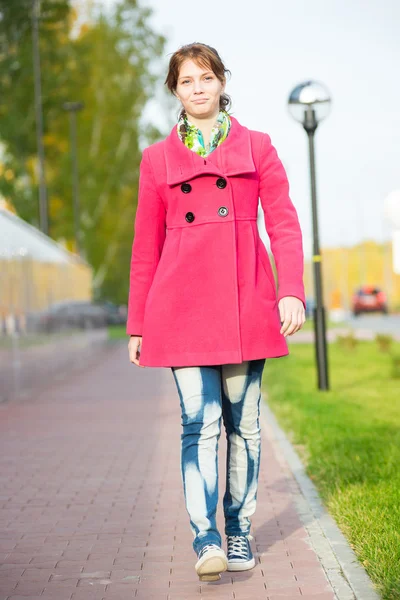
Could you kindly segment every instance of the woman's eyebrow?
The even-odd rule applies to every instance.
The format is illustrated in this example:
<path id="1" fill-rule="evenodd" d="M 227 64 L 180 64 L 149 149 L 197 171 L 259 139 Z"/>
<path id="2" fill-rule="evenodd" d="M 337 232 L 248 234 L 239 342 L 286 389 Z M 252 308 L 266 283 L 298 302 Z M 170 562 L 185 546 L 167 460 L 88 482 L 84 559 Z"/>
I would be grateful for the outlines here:
<path id="1" fill-rule="evenodd" d="M 194 77 L 191 75 L 183 75 L 179 77 L 179 80 L 182 79 Z M 210 71 L 206 71 L 201 74 L 202 75 L 212 74 L 213 73 L 210 69 Z"/>

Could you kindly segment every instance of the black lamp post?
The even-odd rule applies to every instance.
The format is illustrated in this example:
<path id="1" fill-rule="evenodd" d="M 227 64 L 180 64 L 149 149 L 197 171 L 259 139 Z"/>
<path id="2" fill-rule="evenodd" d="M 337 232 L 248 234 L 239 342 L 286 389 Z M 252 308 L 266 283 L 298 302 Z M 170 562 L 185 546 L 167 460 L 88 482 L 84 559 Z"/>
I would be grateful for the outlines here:
<path id="1" fill-rule="evenodd" d="M 76 247 L 78 255 L 82 256 L 82 250 L 83 246 L 82 241 L 82 233 L 80 225 L 80 214 L 79 191 L 78 161 L 77 154 L 77 112 L 81 110 L 85 105 L 81 102 L 65 102 L 63 105 L 63 109 L 69 112 L 70 120 L 71 151 L 72 171 L 73 195 L 73 203 L 74 223 Z"/>
<path id="2" fill-rule="evenodd" d="M 322 272 L 322 258 L 320 252 L 318 227 L 317 208 L 316 174 L 315 163 L 314 135 L 320 121 L 328 115 L 331 103 L 331 99 L 328 90 L 321 84 L 314 81 L 306 81 L 295 87 L 290 94 L 288 102 L 290 115 L 296 120 L 301 123 L 308 136 L 310 161 L 310 174 L 312 209 L 313 239 L 313 255 L 315 298 L 314 319 L 314 326 L 316 350 L 316 356 L 318 375 L 318 388 L 322 390 L 329 390 L 329 385 L 327 352 L 326 331 L 326 315 L 323 303 Z"/>

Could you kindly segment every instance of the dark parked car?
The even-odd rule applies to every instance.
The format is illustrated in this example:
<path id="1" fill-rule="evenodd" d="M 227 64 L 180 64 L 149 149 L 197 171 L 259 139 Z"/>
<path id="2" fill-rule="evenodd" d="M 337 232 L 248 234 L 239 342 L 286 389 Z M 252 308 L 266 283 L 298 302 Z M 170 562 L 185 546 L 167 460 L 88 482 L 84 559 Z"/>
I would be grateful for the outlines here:
<path id="1" fill-rule="evenodd" d="M 102 302 L 97 304 L 102 307 L 106 311 L 107 317 L 107 321 L 108 325 L 126 325 L 127 315 L 126 306 L 116 304 L 109 301 Z"/>
<path id="2" fill-rule="evenodd" d="M 380 288 L 373 286 L 369 286 L 365 285 L 360 287 L 354 294 L 352 304 L 352 310 L 355 317 L 364 312 L 381 312 L 384 314 L 388 314 L 387 296 Z"/>
<path id="3" fill-rule="evenodd" d="M 49 332 L 55 331 L 68 328 L 80 328 L 85 329 L 103 327 L 107 325 L 108 319 L 106 310 L 102 307 L 94 304 L 88 301 L 64 301 L 52 305 L 45 311 L 40 314 L 38 322 L 39 330 Z"/>

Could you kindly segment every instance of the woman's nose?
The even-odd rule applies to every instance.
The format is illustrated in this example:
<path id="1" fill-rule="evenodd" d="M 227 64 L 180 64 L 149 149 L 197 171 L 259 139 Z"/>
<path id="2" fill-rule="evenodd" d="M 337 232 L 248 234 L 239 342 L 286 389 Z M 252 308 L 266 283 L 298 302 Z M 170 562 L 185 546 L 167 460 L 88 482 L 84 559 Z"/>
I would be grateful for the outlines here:
<path id="1" fill-rule="evenodd" d="M 194 84 L 194 92 L 197 93 L 201 93 L 203 91 L 202 87 L 202 83 L 199 81 L 195 81 Z"/>

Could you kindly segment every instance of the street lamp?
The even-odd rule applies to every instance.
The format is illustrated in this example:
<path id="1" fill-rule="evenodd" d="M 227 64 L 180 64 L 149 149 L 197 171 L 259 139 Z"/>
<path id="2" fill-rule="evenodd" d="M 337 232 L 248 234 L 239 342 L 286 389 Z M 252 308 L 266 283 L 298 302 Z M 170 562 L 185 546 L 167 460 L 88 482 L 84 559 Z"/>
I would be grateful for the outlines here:
<path id="1" fill-rule="evenodd" d="M 80 225 L 79 185 L 77 150 L 77 119 L 76 115 L 84 106 L 83 102 L 65 102 L 63 105 L 63 109 L 69 112 L 70 122 L 71 151 L 72 171 L 73 193 L 73 201 L 74 223 L 76 247 L 78 255 L 82 256 L 82 233 Z"/>
<path id="2" fill-rule="evenodd" d="M 329 114 L 331 103 L 330 94 L 323 84 L 315 81 L 306 81 L 295 87 L 290 94 L 288 104 L 290 114 L 296 121 L 300 122 L 308 135 L 310 162 L 310 173 L 312 208 L 313 240 L 313 254 L 312 259 L 314 268 L 315 304 L 314 311 L 314 326 L 316 346 L 316 355 L 318 374 L 318 388 L 322 390 L 329 390 L 326 332 L 326 324 L 325 309 L 323 305 L 322 272 L 321 264 L 322 258 L 320 253 L 318 228 L 316 178 L 315 165 L 314 135 L 320 121 L 324 119 Z"/>

